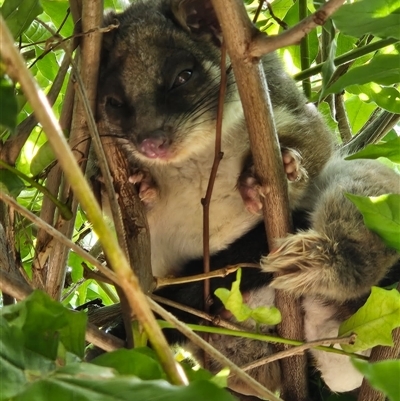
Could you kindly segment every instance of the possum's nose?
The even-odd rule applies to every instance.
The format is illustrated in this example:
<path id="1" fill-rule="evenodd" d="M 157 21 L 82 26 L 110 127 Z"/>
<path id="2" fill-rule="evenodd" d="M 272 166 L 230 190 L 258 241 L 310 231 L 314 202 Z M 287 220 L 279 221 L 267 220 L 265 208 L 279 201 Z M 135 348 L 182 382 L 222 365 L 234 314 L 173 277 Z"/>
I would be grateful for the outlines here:
<path id="1" fill-rule="evenodd" d="M 139 144 L 138 149 L 141 153 L 149 158 L 153 159 L 158 158 L 164 158 L 168 157 L 169 153 L 169 148 L 170 142 L 162 131 L 156 131 L 149 135 Z"/>

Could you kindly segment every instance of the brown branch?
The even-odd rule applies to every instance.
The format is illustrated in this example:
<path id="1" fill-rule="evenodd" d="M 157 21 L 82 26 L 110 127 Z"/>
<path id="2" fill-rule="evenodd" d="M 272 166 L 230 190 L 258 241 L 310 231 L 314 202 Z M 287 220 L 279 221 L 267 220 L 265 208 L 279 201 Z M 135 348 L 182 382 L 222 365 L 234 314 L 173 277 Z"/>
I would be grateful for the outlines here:
<path id="1" fill-rule="evenodd" d="M 80 68 L 82 76 L 87 92 L 88 100 L 93 111 L 95 108 L 95 104 L 97 84 L 97 76 L 99 63 L 101 39 L 99 32 L 83 36 L 80 45 Z M 45 271 L 37 273 L 44 275 L 46 282 L 46 292 L 55 299 L 60 299 L 66 267 L 66 263 L 68 255 L 68 249 L 64 246 L 57 242 L 53 248 L 48 260 Z M 86 116 L 81 103 L 76 96 L 74 104 L 74 108 L 69 142 L 82 169 L 85 171 L 90 142 L 88 140 L 86 120 Z M 82 1 L 82 13 L 81 18 L 83 31 L 87 31 L 97 26 L 101 26 L 102 12 L 102 0 L 90 1 Z M 67 200 L 71 202 L 71 209 L 74 217 L 68 221 L 60 219 L 57 223 L 58 228 L 67 238 L 71 238 L 73 232 L 76 212 L 78 204 L 77 200 L 72 196 L 70 182 L 66 182 L 60 196 L 62 201 L 66 202 Z M 70 5 L 75 22 L 78 17 Z"/>
<path id="2" fill-rule="evenodd" d="M 248 18 L 246 11 L 242 2 L 238 0 L 231 1 L 228 8 L 225 1 L 213 0 L 213 5 L 221 25 L 228 52 L 231 60 L 248 128 L 251 148 L 256 173 L 264 193 L 263 202 L 264 219 L 270 250 L 274 247 L 274 239 L 284 237 L 291 227 L 288 209 L 287 183 L 284 174 L 279 144 L 272 117 L 272 108 L 268 93 L 268 88 L 261 62 L 256 57 L 248 57 L 248 50 L 252 45 L 253 37 L 257 38 L 258 32 L 252 25 Z M 284 380 L 282 387 L 282 397 L 295 401 L 304 401 L 307 397 L 306 359 L 302 354 L 282 361 L 282 376 Z M 281 337 L 302 339 L 303 335 L 300 302 L 279 291 L 277 295 L 277 306 L 281 311 L 283 318 L 282 324 L 278 328 Z"/>
<path id="3" fill-rule="evenodd" d="M 264 34 L 259 33 L 255 36 L 253 41 L 249 44 L 248 55 L 249 58 L 255 57 L 257 58 L 283 47 L 300 43 L 301 39 L 305 37 L 310 31 L 319 26 L 323 25 L 326 21 L 346 0 L 330 0 L 314 13 L 291 28 L 278 35 L 267 36 Z"/>
<path id="4" fill-rule="evenodd" d="M 400 327 L 393 330 L 392 334 L 393 340 L 394 345 L 392 347 L 386 346 L 378 346 L 373 348 L 370 356 L 369 361 L 371 363 L 389 359 L 395 359 L 399 358 L 400 354 Z M 381 392 L 371 387 L 367 380 L 364 378 L 358 397 L 358 401 L 385 401 L 385 395 Z M 397 290 L 400 291 L 400 282 L 397 287 Z"/>
<path id="5" fill-rule="evenodd" d="M 344 144 L 348 142 L 352 139 L 352 134 L 349 121 L 347 115 L 342 94 L 334 94 L 335 112 L 335 118 L 338 123 L 338 127 L 342 141 Z"/>

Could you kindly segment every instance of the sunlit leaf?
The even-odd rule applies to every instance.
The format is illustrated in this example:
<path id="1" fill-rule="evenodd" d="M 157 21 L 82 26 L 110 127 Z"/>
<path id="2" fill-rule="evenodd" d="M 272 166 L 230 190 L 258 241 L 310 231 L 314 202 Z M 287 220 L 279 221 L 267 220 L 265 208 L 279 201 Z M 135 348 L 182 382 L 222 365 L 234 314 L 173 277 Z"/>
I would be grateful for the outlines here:
<path id="1" fill-rule="evenodd" d="M 376 159 L 380 157 L 384 157 L 396 163 L 400 163 L 400 137 L 395 136 L 395 138 L 387 142 L 383 142 L 376 144 L 368 144 L 365 148 L 354 154 L 347 157 L 346 156 L 346 160 L 361 159 Z"/>
<path id="2" fill-rule="evenodd" d="M 343 75 L 326 90 L 325 94 L 334 93 L 338 93 L 350 85 L 361 84 L 372 82 L 383 85 L 391 85 L 400 82 L 400 54 L 380 54 L 376 56 L 367 64 L 350 69 L 347 73 Z"/>
<path id="3" fill-rule="evenodd" d="M 395 249 L 400 252 L 400 198 L 400 194 L 389 194 L 376 197 L 366 197 L 349 194 L 344 194 L 348 199 L 353 202 L 363 215 L 365 225 L 372 231 L 376 232 L 382 239 L 385 244 L 390 247 Z"/>
<path id="4" fill-rule="evenodd" d="M 281 315 L 278 309 L 274 307 L 269 307 L 263 306 L 252 309 L 243 302 L 243 298 L 240 290 L 241 270 L 240 268 L 237 273 L 237 278 L 232 284 L 231 290 L 224 288 L 219 288 L 215 291 L 215 295 L 221 300 L 225 308 L 231 312 L 239 322 L 246 320 L 250 318 L 261 324 L 275 325 L 281 322 Z"/>
<path id="5" fill-rule="evenodd" d="M 400 92 L 394 87 L 383 87 L 371 82 L 367 84 L 361 85 L 351 85 L 346 88 L 347 92 L 352 93 L 357 95 L 365 102 L 374 102 L 378 106 L 388 111 L 396 114 L 400 114 Z"/>
<path id="6" fill-rule="evenodd" d="M 341 324 L 339 330 L 339 336 L 348 336 L 354 333 L 357 335 L 354 345 L 345 344 L 341 345 L 344 350 L 348 352 L 356 352 L 366 350 L 377 345 L 393 346 L 392 333 L 393 329 L 400 326 L 400 294 L 395 288 L 389 291 L 378 287 L 372 287 L 371 294 L 365 304 L 352 316 Z"/>
<path id="7" fill-rule="evenodd" d="M 400 6 L 398 0 L 361 0 L 350 4 L 346 4 L 339 8 L 332 17 L 338 29 L 347 35 L 351 35 L 357 37 L 368 34 L 383 38 L 391 37 L 400 39 Z"/>

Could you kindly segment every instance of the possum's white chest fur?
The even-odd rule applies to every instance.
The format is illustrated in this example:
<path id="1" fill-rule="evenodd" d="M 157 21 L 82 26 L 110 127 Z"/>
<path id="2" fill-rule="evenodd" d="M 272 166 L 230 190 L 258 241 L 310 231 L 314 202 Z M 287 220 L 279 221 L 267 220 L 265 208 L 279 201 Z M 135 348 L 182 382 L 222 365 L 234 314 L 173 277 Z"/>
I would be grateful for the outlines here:
<path id="1" fill-rule="evenodd" d="M 182 164 L 153 167 L 151 172 L 159 186 L 159 199 L 154 207 L 148 213 L 148 219 L 151 238 L 153 275 L 158 276 L 164 276 L 180 269 L 182 264 L 189 260 L 201 257 L 203 253 L 203 208 L 200 200 L 205 197 L 214 154 L 212 148 L 201 156 L 181 162 Z M 237 187 L 237 180 L 243 168 L 244 154 L 228 154 L 221 160 L 215 182 L 210 205 L 210 251 L 214 253 L 225 248 L 238 237 L 238 233 L 242 234 L 255 225 L 262 218 L 247 211 Z"/>

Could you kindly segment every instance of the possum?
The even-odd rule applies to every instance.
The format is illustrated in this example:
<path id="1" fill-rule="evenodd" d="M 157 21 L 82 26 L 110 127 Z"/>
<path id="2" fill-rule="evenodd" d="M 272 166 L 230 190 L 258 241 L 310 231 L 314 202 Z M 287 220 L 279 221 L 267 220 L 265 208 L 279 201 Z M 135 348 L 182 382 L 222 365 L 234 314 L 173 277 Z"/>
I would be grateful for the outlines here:
<path id="1" fill-rule="evenodd" d="M 400 279 L 399 253 L 385 245 L 381 238 L 366 227 L 361 214 L 351 201 L 345 197 L 345 193 L 366 196 L 377 196 L 389 193 L 400 193 L 400 175 L 378 161 L 366 160 L 345 161 L 341 155 L 334 155 L 304 195 L 304 210 L 294 212 L 294 225 L 299 231 L 278 241 L 278 246 L 272 253 L 261 258 L 261 270 L 244 268 L 240 291 L 246 294 L 247 305 L 253 307 L 274 305 L 275 289 L 280 289 L 302 297 L 304 316 L 305 339 L 309 341 L 337 337 L 340 324 L 357 311 L 367 299 L 372 286 L 393 284 Z M 335 354 L 311 350 L 314 363 L 328 387 L 335 392 L 348 392 L 361 386 L 363 376 L 353 366 L 348 357 Z M 266 239 L 262 225 L 258 226 L 236 241 L 232 247 L 213 256 L 211 263 L 214 269 L 241 262 L 253 262 L 266 251 Z M 241 366 L 272 354 L 273 350 L 268 343 L 231 336 L 210 336 L 210 343 L 234 362 Z M 202 287 L 198 282 L 159 290 L 158 294 L 201 310 L 203 300 Z M 280 374 L 278 361 L 247 372 L 271 390 L 279 390 Z M 254 394 L 234 377 L 229 380 L 229 386 L 239 393 Z M 234 278 L 216 279 L 211 280 L 212 289 L 227 286 Z M 209 368 L 215 373 L 223 367 L 215 361 Z M 222 310 L 221 304 L 215 299 L 213 312 L 218 313 Z M 191 261 L 191 268 L 201 269 L 201 261 Z M 194 322 L 193 318 L 176 311 L 183 320 Z M 273 327 L 261 326 L 261 332 L 273 333 Z M 182 338 L 167 333 L 171 341 L 182 342 Z M 254 329 L 255 325 L 250 321 L 244 325 L 248 330 Z M 191 345 L 190 349 L 196 356 L 199 350 Z M 279 276 L 273 280 L 269 274 L 278 272 Z M 361 354 L 369 355 L 370 349 Z"/>
<path id="2" fill-rule="evenodd" d="M 98 91 L 97 117 L 100 135 L 114 137 L 124 150 L 132 168 L 131 180 L 138 185 L 140 196 L 146 207 L 152 249 L 151 256 L 153 274 L 157 277 L 180 273 L 186 262 L 202 256 L 203 248 L 202 199 L 205 195 L 214 156 L 218 95 L 220 80 L 220 32 L 217 20 L 207 1 L 157 0 L 138 0 L 121 14 L 109 13 L 105 19 L 105 25 L 114 21 L 120 26 L 104 35 L 102 50 Z M 251 153 L 243 111 L 233 73 L 228 69 L 227 83 L 222 130 L 222 150 L 224 154 L 219 166 L 210 205 L 210 252 L 215 253 L 221 251 L 254 227 L 263 219 L 247 189 L 252 183 Z M 333 137 L 320 115 L 299 91 L 294 82 L 285 72 L 277 55 L 273 53 L 263 58 L 276 124 L 289 184 L 289 199 L 291 208 L 295 208 L 308 184 L 321 170 L 333 151 Z"/>
<path id="3" fill-rule="evenodd" d="M 221 34 L 218 22 L 207 1 L 183 0 L 137 0 L 123 14 L 109 13 L 105 19 L 105 25 L 116 21 L 118 28 L 104 34 L 98 90 L 97 118 L 100 134 L 118 140 L 131 166 L 131 181 L 138 186 L 140 196 L 145 206 L 150 231 L 152 269 L 155 276 L 195 274 L 201 265 L 203 232 L 201 200 L 205 194 L 214 157 L 215 130 L 220 79 Z M 346 162 L 333 154 L 334 144 L 333 136 L 317 111 L 299 91 L 295 83 L 285 72 L 277 55 L 273 53 L 262 58 L 288 182 L 290 209 L 307 213 L 307 225 L 304 230 L 281 240 L 280 245 L 273 253 L 262 259 L 262 270 L 244 269 L 242 288 L 250 305 L 274 304 L 274 288 L 283 289 L 303 298 L 307 340 L 322 335 L 330 328 L 328 335 L 332 335 L 353 305 L 361 303 L 372 285 L 379 283 L 399 256 L 382 243 L 378 236 L 367 230 L 358 211 L 343 195 L 344 191 L 365 195 L 377 195 L 398 190 L 398 176 L 376 162 Z M 256 186 L 246 125 L 233 73 L 228 67 L 222 131 L 222 148 L 224 155 L 219 167 L 210 204 L 210 247 L 213 268 L 223 267 L 225 263 L 255 261 L 268 252 L 261 224 L 262 218 L 256 197 L 250 196 Z M 211 336 L 210 342 L 240 366 L 273 352 L 268 344 L 236 338 L 216 338 Z M 332 367 L 331 361 L 341 357 L 315 354 L 316 365 L 333 391 L 346 391 L 359 385 L 360 379 L 350 379 L 354 373 L 348 361 L 341 372 L 352 383 L 347 383 Z M 159 294 L 201 309 L 203 304 L 202 284 L 194 283 L 171 289 L 159 290 Z M 251 370 L 251 375 L 271 389 L 278 389 L 280 384 L 279 362 Z M 233 377 L 228 384 L 243 394 L 249 391 Z M 212 280 L 212 286 L 227 286 L 232 278 Z M 280 277 L 271 282 L 271 272 L 282 272 Z M 213 308 L 217 313 L 221 307 L 216 300 Z M 261 331 L 271 332 L 274 328 L 262 326 Z M 211 369 L 215 372 L 221 366 L 212 364 Z M 170 334 L 170 342 L 179 341 Z"/>

